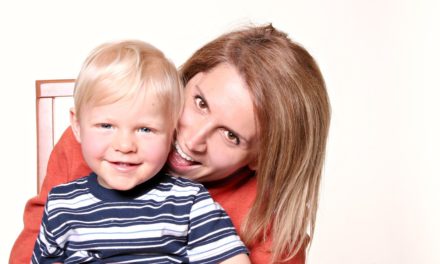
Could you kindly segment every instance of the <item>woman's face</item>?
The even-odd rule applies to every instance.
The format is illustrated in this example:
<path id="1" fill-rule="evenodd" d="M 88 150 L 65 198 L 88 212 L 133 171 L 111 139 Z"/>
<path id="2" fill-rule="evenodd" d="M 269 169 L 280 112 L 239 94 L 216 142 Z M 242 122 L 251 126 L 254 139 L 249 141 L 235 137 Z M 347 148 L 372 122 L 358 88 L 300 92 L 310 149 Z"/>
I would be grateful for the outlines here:
<path id="1" fill-rule="evenodd" d="M 188 82 L 185 88 L 185 105 L 183 113 L 179 121 L 174 149 L 171 151 L 168 161 L 171 171 L 178 175 L 202 182 L 207 182 L 225 178 L 241 168 L 248 166 L 252 169 L 256 162 L 257 138 L 257 125 L 251 97 L 245 83 L 235 68 L 227 64 L 220 64 L 208 72 L 198 73 Z"/>

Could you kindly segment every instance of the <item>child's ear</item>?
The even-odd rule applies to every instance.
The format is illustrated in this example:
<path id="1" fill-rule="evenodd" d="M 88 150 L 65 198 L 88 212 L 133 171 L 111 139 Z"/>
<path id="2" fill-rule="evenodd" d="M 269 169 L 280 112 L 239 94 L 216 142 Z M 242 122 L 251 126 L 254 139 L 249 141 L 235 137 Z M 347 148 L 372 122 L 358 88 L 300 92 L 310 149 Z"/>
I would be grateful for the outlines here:
<path id="1" fill-rule="evenodd" d="M 81 143 L 80 130 L 80 126 L 78 118 L 76 111 L 76 110 L 73 106 L 70 110 L 70 119 L 71 127 L 73 131 L 75 137 L 78 142 Z"/>

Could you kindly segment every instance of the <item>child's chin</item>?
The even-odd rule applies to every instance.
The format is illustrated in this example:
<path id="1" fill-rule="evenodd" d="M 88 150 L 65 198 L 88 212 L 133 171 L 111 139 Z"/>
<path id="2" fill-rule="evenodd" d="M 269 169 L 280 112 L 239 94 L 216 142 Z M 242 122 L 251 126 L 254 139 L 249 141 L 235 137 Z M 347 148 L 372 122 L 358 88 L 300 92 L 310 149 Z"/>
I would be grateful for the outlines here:
<path id="1" fill-rule="evenodd" d="M 117 185 L 119 186 L 115 186 L 114 188 L 111 188 L 118 191 L 128 191 L 134 188 L 136 186 L 134 185 L 123 185 L 125 186 Z"/>
<path id="2" fill-rule="evenodd" d="M 120 182 L 115 182 L 111 184 L 110 183 L 110 188 L 114 190 L 121 191 L 127 191 L 132 189 L 137 185 L 134 183 L 127 182 L 127 179 L 124 180 L 126 181 Z"/>

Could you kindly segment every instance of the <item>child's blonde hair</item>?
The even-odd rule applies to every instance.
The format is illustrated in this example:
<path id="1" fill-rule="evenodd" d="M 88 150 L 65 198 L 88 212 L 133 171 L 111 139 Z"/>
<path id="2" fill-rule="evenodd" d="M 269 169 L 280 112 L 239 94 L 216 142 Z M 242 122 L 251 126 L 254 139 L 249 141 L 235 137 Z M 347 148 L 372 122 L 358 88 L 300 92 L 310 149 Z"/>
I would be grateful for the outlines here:
<path id="1" fill-rule="evenodd" d="M 144 96 L 147 92 L 151 95 L 156 96 L 161 104 L 167 116 L 172 123 L 172 127 L 175 128 L 179 117 L 183 107 L 183 90 L 179 75 L 173 63 L 168 60 L 160 50 L 145 42 L 137 40 L 128 40 L 126 41 L 111 42 L 100 45 L 91 52 L 85 61 L 75 83 L 74 103 L 77 116 L 80 118 L 81 108 L 86 104 L 92 103 L 98 105 L 109 104 L 125 98 L 134 98 L 140 96 Z"/>

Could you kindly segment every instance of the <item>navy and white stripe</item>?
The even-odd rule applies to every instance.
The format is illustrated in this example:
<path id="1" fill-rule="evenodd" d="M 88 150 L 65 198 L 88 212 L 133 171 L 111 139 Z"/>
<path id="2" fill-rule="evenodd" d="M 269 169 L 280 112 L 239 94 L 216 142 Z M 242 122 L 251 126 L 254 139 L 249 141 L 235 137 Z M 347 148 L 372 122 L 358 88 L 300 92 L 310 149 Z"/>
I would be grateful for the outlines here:
<path id="1" fill-rule="evenodd" d="M 161 174 L 129 191 L 123 192 L 103 188 L 98 184 L 96 174 L 92 173 L 88 176 L 66 184 L 55 187 L 50 193 L 47 201 L 39 236 L 35 245 L 32 263 L 40 263 L 60 261 L 66 263 L 94 262 L 121 263 L 217 263 L 238 254 L 247 252 L 225 211 L 218 204 L 214 202 L 207 191 L 202 185 L 183 178 Z"/>

